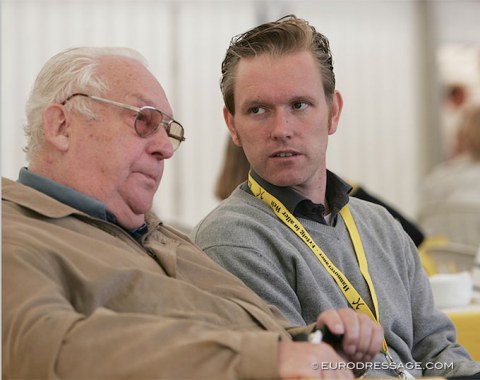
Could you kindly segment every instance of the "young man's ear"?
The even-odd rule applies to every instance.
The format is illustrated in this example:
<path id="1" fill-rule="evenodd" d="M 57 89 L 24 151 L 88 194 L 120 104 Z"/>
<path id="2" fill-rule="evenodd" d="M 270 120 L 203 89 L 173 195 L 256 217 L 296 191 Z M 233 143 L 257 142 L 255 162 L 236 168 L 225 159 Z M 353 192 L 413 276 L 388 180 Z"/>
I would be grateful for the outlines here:
<path id="1" fill-rule="evenodd" d="M 64 107 L 59 104 L 50 104 L 44 111 L 43 116 L 45 140 L 51 144 L 60 151 L 64 152 L 68 150 L 69 144 L 69 125 Z"/>
<path id="2" fill-rule="evenodd" d="M 341 92 L 335 91 L 333 95 L 331 108 L 330 112 L 330 116 L 331 122 L 330 121 L 329 131 L 328 131 L 330 135 L 335 133 L 337 129 L 340 118 L 341 113 L 343 106 L 343 99 L 340 93 Z"/>
<path id="3" fill-rule="evenodd" d="M 236 146 L 242 147 L 241 142 L 236 130 L 234 122 L 234 118 L 232 114 L 228 111 L 228 110 L 224 105 L 223 111 L 224 119 L 225 121 L 233 141 Z"/>

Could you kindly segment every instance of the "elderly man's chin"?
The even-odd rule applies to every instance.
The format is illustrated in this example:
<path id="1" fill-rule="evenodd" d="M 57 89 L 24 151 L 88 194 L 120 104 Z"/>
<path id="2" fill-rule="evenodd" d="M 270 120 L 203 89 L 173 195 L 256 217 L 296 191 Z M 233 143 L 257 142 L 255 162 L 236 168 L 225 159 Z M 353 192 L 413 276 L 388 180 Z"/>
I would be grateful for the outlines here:
<path id="1" fill-rule="evenodd" d="M 144 214 L 150 210 L 152 206 L 154 197 L 159 185 L 159 183 L 148 182 L 150 183 L 137 183 L 131 186 L 128 190 L 128 203 L 130 204 L 130 208 L 137 214 Z"/>
<path id="2" fill-rule="evenodd" d="M 129 206 L 133 213 L 139 215 L 143 215 L 150 211 L 152 207 L 153 201 L 153 195 L 149 193 L 139 193 L 134 196 L 129 202 Z"/>

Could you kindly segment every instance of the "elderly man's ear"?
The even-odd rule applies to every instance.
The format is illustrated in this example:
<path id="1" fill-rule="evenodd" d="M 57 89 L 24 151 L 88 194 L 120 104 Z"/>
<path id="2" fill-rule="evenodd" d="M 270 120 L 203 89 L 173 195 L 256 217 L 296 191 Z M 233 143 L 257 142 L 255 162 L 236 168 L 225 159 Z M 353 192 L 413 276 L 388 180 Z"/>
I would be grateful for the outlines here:
<path id="1" fill-rule="evenodd" d="M 45 110 L 43 114 L 45 141 L 51 144 L 60 151 L 65 152 L 68 150 L 69 142 L 70 122 L 63 106 L 59 104 L 50 104 Z"/>

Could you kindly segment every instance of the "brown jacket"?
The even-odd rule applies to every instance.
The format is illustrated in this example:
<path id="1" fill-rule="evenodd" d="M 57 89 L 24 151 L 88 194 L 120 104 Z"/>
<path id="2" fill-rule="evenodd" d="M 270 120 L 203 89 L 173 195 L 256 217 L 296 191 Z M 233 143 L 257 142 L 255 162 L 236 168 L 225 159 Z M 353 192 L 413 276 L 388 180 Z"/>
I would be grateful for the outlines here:
<path id="1" fill-rule="evenodd" d="M 213 262 L 183 235 L 164 225 L 153 215 L 147 215 L 150 231 L 139 244 L 118 226 L 91 217 L 30 188 L 7 179 L 2 180 L 2 212 L 2 350 L 4 378 L 110 378 L 154 378 L 173 379 L 196 378 L 212 379 L 229 378 L 277 378 L 277 348 L 279 339 L 291 339 L 286 329 L 287 322 L 235 277 Z M 158 263 L 148 255 L 147 251 L 158 257 Z"/>

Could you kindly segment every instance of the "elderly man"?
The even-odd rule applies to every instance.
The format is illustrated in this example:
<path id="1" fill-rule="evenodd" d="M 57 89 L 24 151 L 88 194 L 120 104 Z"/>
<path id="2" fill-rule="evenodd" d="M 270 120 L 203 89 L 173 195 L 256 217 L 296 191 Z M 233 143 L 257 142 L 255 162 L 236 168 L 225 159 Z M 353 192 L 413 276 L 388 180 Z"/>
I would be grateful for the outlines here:
<path id="1" fill-rule="evenodd" d="M 379 351 L 383 332 L 381 326 L 346 309 L 323 313 L 314 324 L 305 328 L 287 328 L 289 324 L 238 279 L 212 261 L 183 235 L 165 225 L 149 211 L 161 179 L 165 162 L 185 139 L 183 127 L 172 116 L 172 111 L 162 87 L 146 67 L 143 58 L 132 50 L 116 48 L 77 48 L 62 52 L 50 59 L 37 78 L 27 106 L 28 168 L 21 169 L 17 182 L 2 179 L 2 258 L 3 272 L 2 339 L 3 377 L 8 378 L 136 378 L 233 378 L 352 377 L 346 361 L 366 362 Z M 324 342 L 294 342 L 317 328 L 324 327 L 344 339 L 334 347 Z"/>

